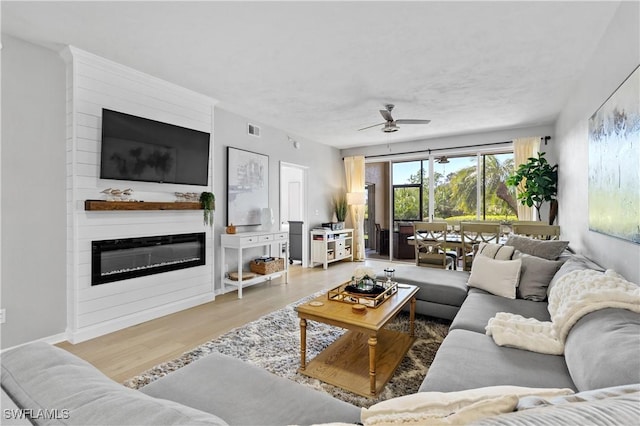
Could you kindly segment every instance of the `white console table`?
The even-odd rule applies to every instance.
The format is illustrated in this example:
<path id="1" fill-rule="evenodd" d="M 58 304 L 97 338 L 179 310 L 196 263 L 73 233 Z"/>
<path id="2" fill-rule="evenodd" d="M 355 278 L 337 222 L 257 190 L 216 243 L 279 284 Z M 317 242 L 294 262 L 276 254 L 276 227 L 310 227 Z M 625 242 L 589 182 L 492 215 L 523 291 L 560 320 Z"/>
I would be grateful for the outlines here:
<path id="1" fill-rule="evenodd" d="M 242 298 L 242 288 L 258 283 L 270 280 L 277 277 L 284 276 L 285 283 L 288 283 L 288 268 L 289 248 L 288 241 L 289 237 L 287 231 L 260 231 L 256 232 L 247 232 L 235 234 L 221 234 L 221 249 L 222 291 L 225 292 L 226 286 L 232 286 L 237 287 L 238 294 L 238 298 Z M 261 275 L 248 279 L 243 279 L 243 250 L 247 248 L 260 247 L 269 247 L 269 256 L 272 256 L 271 248 L 274 244 L 278 244 L 279 250 L 278 257 L 282 257 L 282 246 L 286 247 L 284 257 L 284 270 L 269 274 Z M 238 280 L 231 280 L 227 275 L 225 271 L 225 258 L 227 249 L 236 250 L 238 257 L 238 264 L 237 268 Z"/>
<path id="2" fill-rule="evenodd" d="M 324 269 L 327 269 L 329 263 L 335 262 L 345 259 L 349 259 L 353 262 L 353 229 L 344 229 L 340 230 L 311 230 L 311 262 L 310 266 L 313 267 L 317 264 L 322 264 Z"/>

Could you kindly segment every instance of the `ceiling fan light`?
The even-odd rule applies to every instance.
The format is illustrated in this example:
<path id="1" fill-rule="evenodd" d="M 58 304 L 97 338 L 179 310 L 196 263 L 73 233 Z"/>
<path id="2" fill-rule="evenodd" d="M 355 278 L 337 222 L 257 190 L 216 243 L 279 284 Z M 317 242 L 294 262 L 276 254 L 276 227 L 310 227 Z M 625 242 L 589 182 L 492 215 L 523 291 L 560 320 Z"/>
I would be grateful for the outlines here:
<path id="1" fill-rule="evenodd" d="M 395 124 L 391 123 L 387 123 L 383 126 L 382 131 L 388 133 L 399 131 L 398 130 L 400 129 Z"/>

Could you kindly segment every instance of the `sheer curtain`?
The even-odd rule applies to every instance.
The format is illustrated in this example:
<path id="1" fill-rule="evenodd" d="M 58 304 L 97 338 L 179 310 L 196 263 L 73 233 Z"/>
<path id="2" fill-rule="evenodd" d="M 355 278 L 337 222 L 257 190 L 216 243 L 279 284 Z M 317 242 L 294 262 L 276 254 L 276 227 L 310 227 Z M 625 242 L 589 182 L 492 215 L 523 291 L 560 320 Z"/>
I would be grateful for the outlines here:
<path id="1" fill-rule="evenodd" d="M 521 163 L 522 164 L 526 163 L 529 158 L 537 155 L 540 147 L 540 137 L 529 137 L 527 138 L 513 139 L 515 167 L 517 169 Z M 523 221 L 530 221 L 535 220 L 534 207 L 530 207 L 521 204 L 518 199 L 517 209 L 518 207 L 518 220 Z M 517 195 L 520 191 L 520 187 L 516 187 Z"/>
<path id="2" fill-rule="evenodd" d="M 344 158 L 347 193 L 362 193 L 362 196 L 354 197 L 348 197 L 355 199 L 364 199 L 365 185 L 365 160 L 364 156 L 354 156 Z M 354 256 L 354 260 L 364 260 L 365 256 L 364 249 L 364 204 L 355 204 L 349 206 L 354 229 L 354 239 L 352 248 Z"/>

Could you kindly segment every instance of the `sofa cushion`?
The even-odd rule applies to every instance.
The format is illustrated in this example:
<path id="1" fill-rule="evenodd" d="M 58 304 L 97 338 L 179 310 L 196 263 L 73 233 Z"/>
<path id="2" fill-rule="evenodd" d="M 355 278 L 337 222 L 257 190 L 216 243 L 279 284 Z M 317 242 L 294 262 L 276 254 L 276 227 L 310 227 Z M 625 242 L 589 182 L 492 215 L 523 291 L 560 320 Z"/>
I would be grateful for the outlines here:
<path id="1" fill-rule="evenodd" d="M 564 360 L 562 356 L 549 355 L 496 345 L 491 337 L 475 332 L 457 329 L 449 332 L 438 350 L 425 379 L 418 391 L 433 391 L 448 392 L 490 386 L 506 385 L 549 388 L 566 388 L 575 389 Z"/>
<path id="2" fill-rule="evenodd" d="M 215 413 L 233 425 L 262 425 L 311 424 L 335 422 L 356 423 L 360 420 L 360 409 L 357 407 L 287 379 L 275 375 L 258 367 L 225 355 L 212 353 L 149 384 L 141 389 L 142 392 L 155 397 L 169 399 L 201 410 Z"/>
<path id="3" fill-rule="evenodd" d="M 558 270 L 562 266 L 562 262 L 549 260 L 535 256 L 529 255 L 515 250 L 514 259 L 521 258 L 522 264 L 520 279 L 516 292 L 517 298 L 540 302 L 544 301 L 547 297 L 547 289 L 551 281 Z"/>
<path id="4" fill-rule="evenodd" d="M 111 380 L 90 364 L 61 349 L 42 342 L 38 342 L 19 347 L 2 354 L 2 387 L 18 406 L 25 409 L 35 410 L 37 418 L 33 419 L 35 424 L 110 425 L 226 425 L 226 422 L 215 415 L 185 406 L 172 401 L 153 398 L 135 390 L 127 388 Z M 38 417 L 38 410 L 52 410 L 59 418 L 54 420 Z"/>
<path id="5" fill-rule="evenodd" d="M 539 240 L 518 235 L 510 235 L 504 245 L 512 246 L 520 252 L 550 260 L 557 260 L 567 247 L 569 243 L 568 241 L 547 240 Z"/>
<path id="6" fill-rule="evenodd" d="M 640 392 L 640 383 L 625 385 L 579 392 L 569 395 L 558 395 L 550 397 L 546 397 L 542 395 L 528 396 L 520 398 L 516 410 L 524 410 L 544 406 L 564 404 L 572 403 L 576 402 L 593 401 L 599 400 Z"/>
<path id="7" fill-rule="evenodd" d="M 560 425 L 632 425 L 637 424 L 640 417 L 640 392 L 636 392 L 608 398 L 590 401 L 568 403 L 524 410 L 481 419 L 469 424 L 477 426 L 508 426 L 517 425 L 521 426 Z"/>
<path id="8" fill-rule="evenodd" d="M 468 288 L 467 283 L 469 276 L 469 272 L 465 271 L 456 271 L 437 269 L 412 265 L 399 265 L 394 267 L 395 269 L 394 278 L 397 282 L 419 286 L 419 290 L 416 295 L 416 299 L 435 303 L 460 307 L 466 298 Z M 386 279 L 383 273 L 377 277 L 381 279 Z"/>
<path id="9" fill-rule="evenodd" d="M 515 409 L 520 398 L 532 395 L 547 398 L 563 395 L 574 394 L 571 389 L 552 389 L 532 388 L 513 386 L 493 386 L 454 392 L 422 392 L 389 399 L 378 403 L 368 408 L 362 408 L 361 419 L 364 425 L 399 424 L 425 424 L 452 425 L 465 424 L 475 420 L 497 414 L 511 412 Z"/>
<path id="10" fill-rule="evenodd" d="M 489 320 L 498 312 L 507 312 L 521 315 L 526 318 L 534 318 L 541 321 L 551 321 L 547 307 L 547 303 L 542 303 L 519 299 L 512 299 L 496 296 L 479 289 L 472 288 L 469 291 L 467 298 L 450 326 L 450 330 L 459 329 L 468 330 L 484 334 L 486 326 Z"/>
<path id="11" fill-rule="evenodd" d="M 636 383 L 640 383 L 640 314 L 626 310 L 609 308 L 597 311 L 584 316 L 576 323 L 569 333 L 565 345 L 565 356 L 568 368 L 576 386 L 580 391 Z"/>
<path id="12" fill-rule="evenodd" d="M 519 280 L 521 265 L 521 259 L 511 260 L 497 260 L 483 255 L 479 255 L 474 258 L 468 284 L 468 286 L 482 289 L 496 295 L 512 299 L 516 298 L 516 290 Z"/>

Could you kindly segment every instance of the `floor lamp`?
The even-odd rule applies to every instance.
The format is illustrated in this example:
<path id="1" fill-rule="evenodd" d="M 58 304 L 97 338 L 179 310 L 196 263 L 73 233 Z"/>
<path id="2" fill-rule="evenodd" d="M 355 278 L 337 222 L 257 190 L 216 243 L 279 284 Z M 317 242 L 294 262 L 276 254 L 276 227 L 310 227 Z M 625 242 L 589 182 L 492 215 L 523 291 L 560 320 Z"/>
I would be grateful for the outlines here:
<path id="1" fill-rule="evenodd" d="M 355 221 L 354 232 L 354 241 L 355 245 L 354 260 L 360 261 L 364 260 L 363 249 L 363 218 L 360 213 L 361 207 L 365 205 L 365 192 L 350 192 L 346 194 L 347 204 L 354 207 L 355 214 L 354 223 Z"/>

